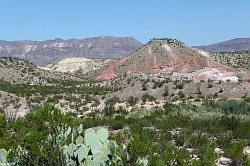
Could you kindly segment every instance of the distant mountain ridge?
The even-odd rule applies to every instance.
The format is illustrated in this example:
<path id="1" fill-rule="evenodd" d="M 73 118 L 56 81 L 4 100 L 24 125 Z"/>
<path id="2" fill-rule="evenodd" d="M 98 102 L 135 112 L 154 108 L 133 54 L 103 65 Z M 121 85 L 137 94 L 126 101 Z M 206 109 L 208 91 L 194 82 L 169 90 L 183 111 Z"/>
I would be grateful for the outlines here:
<path id="1" fill-rule="evenodd" d="M 81 57 L 93 59 L 99 59 L 108 58 L 113 59 L 120 58 L 134 51 L 143 45 L 141 42 L 132 37 L 120 37 L 102 36 L 90 38 L 82 39 L 70 39 L 66 40 L 58 38 L 53 40 L 37 41 L 24 40 L 16 41 L 6 41 L 0 40 L 0 57 L 5 57 L 11 56 L 26 59 L 35 64 L 41 65 L 55 63 L 65 58 L 74 57 Z"/>
<path id="2" fill-rule="evenodd" d="M 194 46 L 194 48 L 202 49 L 202 50 L 210 52 L 224 52 L 235 51 L 239 51 L 250 50 L 250 38 L 237 38 L 235 39 L 229 40 L 218 43 L 208 45 L 198 46 Z"/>

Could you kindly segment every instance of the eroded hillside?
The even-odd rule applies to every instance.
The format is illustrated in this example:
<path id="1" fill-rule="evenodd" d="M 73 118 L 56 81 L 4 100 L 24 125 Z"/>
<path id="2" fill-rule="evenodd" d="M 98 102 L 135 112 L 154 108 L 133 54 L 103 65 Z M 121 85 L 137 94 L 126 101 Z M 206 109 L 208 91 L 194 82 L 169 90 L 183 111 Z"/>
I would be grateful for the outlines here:
<path id="1" fill-rule="evenodd" d="M 125 74 L 132 73 L 152 74 L 157 75 L 160 77 L 164 77 L 175 74 L 195 80 L 206 80 L 210 79 L 215 80 L 226 80 L 237 81 L 238 79 L 237 75 L 239 74 L 237 70 L 233 68 L 220 63 L 214 60 L 210 56 L 210 54 L 200 50 L 192 48 L 177 40 L 171 39 L 154 39 L 133 53 L 109 65 L 106 70 L 101 71 L 96 78 L 98 80 L 102 80 L 111 79 Z M 248 71 L 243 71 L 242 75 L 247 75 Z"/>

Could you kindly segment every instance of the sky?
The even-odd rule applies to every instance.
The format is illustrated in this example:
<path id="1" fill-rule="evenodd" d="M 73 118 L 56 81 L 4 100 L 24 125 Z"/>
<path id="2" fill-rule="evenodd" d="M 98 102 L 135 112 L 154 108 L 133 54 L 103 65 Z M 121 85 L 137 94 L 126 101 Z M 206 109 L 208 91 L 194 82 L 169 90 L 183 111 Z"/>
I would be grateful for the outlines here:
<path id="1" fill-rule="evenodd" d="M 200 45 L 213 43 L 240 37 L 250 37 L 250 0 L 0 0 L 0 40 L 44 40 L 58 38 L 68 39 L 71 38 L 84 38 L 104 35 L 111 36 L 132 36 L 142 42 L 146 42 L 152 38 L 170 37 L 178 39 L 190 45 Z"/>

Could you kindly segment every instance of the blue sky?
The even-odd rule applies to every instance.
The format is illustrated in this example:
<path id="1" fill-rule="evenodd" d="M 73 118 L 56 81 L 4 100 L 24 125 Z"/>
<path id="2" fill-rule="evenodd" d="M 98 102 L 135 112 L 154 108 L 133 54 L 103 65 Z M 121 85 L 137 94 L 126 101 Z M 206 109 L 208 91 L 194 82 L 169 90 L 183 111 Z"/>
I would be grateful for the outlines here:
<path id="1" fill-rule="evenodd" d="M 132 36 L 143 42 L 145 42 L 154 37 L 169 37 L 176 38 L 190 45 L 199 45 L 212 43 L 238 37 L 250 37 L 250 0 L 0 0 L 0 39 L 5 40 L 18 40 L 22 39 L 41 40 L 57 38 L 84 38 L 102 35 L 119 36 Z"/>

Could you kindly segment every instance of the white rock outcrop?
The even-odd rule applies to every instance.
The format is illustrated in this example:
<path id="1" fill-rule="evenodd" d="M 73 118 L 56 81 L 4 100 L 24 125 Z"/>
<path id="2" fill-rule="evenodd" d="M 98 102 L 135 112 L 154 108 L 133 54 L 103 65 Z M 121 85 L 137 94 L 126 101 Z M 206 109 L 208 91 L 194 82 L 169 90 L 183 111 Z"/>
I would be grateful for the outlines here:
<path id="1" fill-rule="evenodd" d="M 98 68 L 98 64 L 93 60 L 85 58 L 75 57 L 73 58 L 66 58 L 60 61 L 56 64 L 51 64 L 44 66 L 46 67 L 40 67 L 45 70 L 49 70 L 61 72 L 68 72 L 73 73 L 77 71 L 81 70 L 82 73 L 86 73 L 90 71 L 95 70 Z"/>

